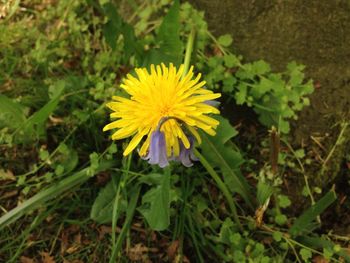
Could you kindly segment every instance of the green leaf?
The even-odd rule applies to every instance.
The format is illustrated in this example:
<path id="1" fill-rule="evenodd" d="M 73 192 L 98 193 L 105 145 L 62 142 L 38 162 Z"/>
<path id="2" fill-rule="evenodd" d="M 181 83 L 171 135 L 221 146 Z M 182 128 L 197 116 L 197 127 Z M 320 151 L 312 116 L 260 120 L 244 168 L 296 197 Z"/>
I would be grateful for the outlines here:
<path id="1" fill-rule="evenodd" d="M 26 118 L 24 112 L 24 107 L 20 104 L 3 95 L 0 94 L 0 128 L 7 127 L 12 128 L 10 129 L 15 129 L 21 126 L 26 120 Z"/>
<path id="2" fill-rule="evenodd" d="M 159 44 L 159 48 L 154 48 L 147 53 L 144 63 L 145 66 L 148 66 L 152 64 L 169 63 L 173 63 L 176 67 L 180 65 L 182 61 L 183 45 L 182 41 L 180 39 L 180 18 L 179 14 L 180 8 L 179 0 L 175 0 L 173 4 L 164 18 L 161 25 L 160 25 L 158 33 L 156 37 L 156 43 Z"/>
<path id="3" fill-rule="evenodd" d="M 339 251 L 333 250 L 336 245 L 335 243 L 322 237 L 314 237 L 302 236 L 298 238 L 298 241 L 307 246 L 318 250 L 323 249 L 324 253 L 326 253 L 329 255 L 323 255 L 331 257 L 334 253 L 344 258 L 346 262 L 350 262 L 350 256 L 347 251 L 346 249 L 342 249 L 342 247 Z"/>
<path id="4" fill-rule="evenodd" d="M 223 35 L 218 38 L 218 42 L 221 46 L 226 47 L 230 46 L 232 44 L 233 40 L 231 35 L 227 34 L 226 34 L 224 35 Z"/>
<path id="5" fill-rule="evenodd" d="M 282 240 L 283 234 L 282 233 L 278 231 L 274 231 L 272 237 L 273 235 L 273 239 L 277 242 L 280 242 Z"/>
<path id="6" fill-rule="evenodd" d="M 238 57 L 234 55 L 230 54 L 229 55 L 225 55 L 224 57 L 224 61 L 225 65 L 226 66 L 230 68 L 232 68 L 238 66 L 240 63 L 240 61 Z"/>
<path id="7" fill-rule="evenodd" d="M 312 230 L 314 227 L 313 221 L 329 206 L 335 201 L 337 197 L 333 189 L 324 196 L 318 201 L 308 209 L 299 217 L 297 218 L 292 226 L 289 231 L 289 233 L 293 236 L 297 236 L 305 232 Z"/>
<path id="8" fill-rule="evenodd" d="M 52 88 L 53 90 L 52 95 L 53 93 L 53 95 L 50 101 L 46 103 L 43 107 L 28 118 L 24 125 L 25 134 L 27 134 L 33 136 L 35 135 L 31 133 L 34 131 L 36 136 L 41 135 L 45 133 L 45 129 L 44 125 L 46 121 L 50 115 L 56 108 L 58 104 L 65 87 L 66 83 L 64 80 L 59 80 L 61 81 L 56 82 Z"/>
<path id="9" fill-rule="evenodd" d="M 154 174 L 149 176 L 155 176 L 160 179 L 158 183 L 153 186 L 150 190 L 143 195 L 142 200 L 142 206 L 138 208 L 138 209 L 145 218 L 150 226 L 153 230 L 160 231 L 165 230 L 169 226 L 170 222 L 170 171 L 165 170 L 165 174 Z"/>
<path id="10" fill-rule="evenodd" d="M 103 7 L 104 12 L 105 14 L 108 18 L 108 22 L 104 25 L 103 30 L 103 34 L 108 45 L 114 50 L 116 49 L 117 39 L 119 36 L 121 32 L 122 28 L 122 19 L 118 13 L 115 7 L 112 3 L 106 3 Z"/>
<path id="11" fill-rule="evenodd" d="M 301 159 L 305 157 L 305 153 L 304 149 L 299 149 L 297 150 L 296 150 L 294 154 L 295 154 L 295 157 Z"/>
<path id="12" fill-rule="evenodd" d="M 90 215 L 91 219 L 101 224 L 108 223 L 112 221 L 113 207 L 115 199 L 117 193 L 117 189 L 119 182 L 116 181 L 118 180 L 111 180 L 99 193 L 93 204 Z M 125 211 L 126 207 L 126 205 L 125 200 L 119 199 L 118 201 L 119 203 L 118 208 L 120 208 L 120 211 L 116 214 L 120 214 L 121 211 Z"/>
<path id="13" fill-rule="evenodd" d="M 231 191 L 239 193 L 250 206 L 253 207 L 252 203 L 252 198 L 249 185 L 243 175 L 241 175 L 239 167 L 244 161 L 240 153 L 233 149 L 232 145 L 228 145 L 228 140 L 237 134 L 237 131 L 230 125 L 228 121 L 219 116 L 217 119 L 221 122 L 217 129 L 217 133 L 216 136 L 209 136 L 203 132 L 201 132 L 201 137 L 204 139 L 201 145 L 202 153 L 206 160 L 214 167 L 219 167 L 223 173 L 225 183 L 227 184 Z"/>
<path id="14" fill-rule="evenodd" d="M 41 206 L 48 204 L 48 201 L 55 198 L 61 197 L 63 193 L 75 187 L 88 180 L 91 177 L 88 173 L 88 167 L 80 171 L 41 191 L 32 197 L 22 203 L 7 213 L 0 217 L 0 230 L 15 221 L 26 213 Z M 115 164 L 112 162 L 102 162 L 95 173 L 103 171 L 113 166 Z"/>
<path id="15" fill-rule="evenodd" d="M 239 105 L 241 105 L 245 103 L 247 99 L 247 94 L 248 88 L 246 84 L 242 83 L 241 82 L 238 86 L 238 90 L 235 94 L 236 103 Z"/>
<path id="16" fill-rule="evenodd" d="M 222 224 L 220 230 L 219 237 L 219 241 L 226 244 L 230 244 L 232 242 L 231 239 L 231 235 L 233 235 L 237 230 L 236 228 L 235 230 L 235 225 L 231 219 L 230 218 L 226 218 L 224 222 Z"/>
<path id="17" fill-rule="evenodd" d="M 303 248 L 300 250 L 300 254 L 302 258 L 305 262 L 308 262 L 309 260 L 309 258 L 310 260 L 312 256 L 312 252 L 308 249 Z"/>
<path id="18" fill-rule="evenodd" d="M 283 214 L 279 214 L 275 216 L 275 222 L 279 225 L 284 225 L 287 221 L 287 217 Z"/>
<path id="19" fill-rule="evenodd" d="M 261 75 L 265 74 L 271 71 L 270 65 L 263 60 L 258 60 L 260 61 L 253 62 L 252 65 L 252 69 L 256 75 Z"/>
<path id="20" fill-rule="evenodd" d="M 290 200 L 287 196 L 283 195 L 278 195 L 278 203 L 281 208 L 285 208 L 290 206 L 291 205 L 291 201 Z"/>
<path id="21" fill-rule="evenodd" d="M 269 184 L 260 180 L 259 181 L 257 187 L 257 199 L 260 206 L 264 205 L 268 199 L 272 195 L 273 191 L 273 187 Z"/>

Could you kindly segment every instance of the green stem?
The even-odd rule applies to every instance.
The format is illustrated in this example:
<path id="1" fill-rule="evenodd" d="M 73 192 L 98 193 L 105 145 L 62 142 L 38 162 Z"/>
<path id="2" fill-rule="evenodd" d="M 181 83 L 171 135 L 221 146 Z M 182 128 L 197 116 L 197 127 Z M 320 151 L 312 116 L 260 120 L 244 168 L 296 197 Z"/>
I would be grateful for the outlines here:
<path id="1" fill-rule="evenodd" d="M 243 229 L 238 217 L 237 211 L 236 207 L 235 202 L 230 192 L 225 184 L 209 163 L 200 152 L 196 149 L 193 150 L 195 154 L 199 159 L 202 164 L 206 169 L 211 176 L 213 178 L 217 185 L 224 195 L 228 203 L 234 219 L 241 231 L 243 231 Z"/>
<path id="2" fill-rule="evenodd" d="M 182 75 L 182 79 L 187 74 L 190 66 L 190 62 L 193 49 L 193 46 L 195 38 L 195 30 L 193 27 L 188 38 L 187 44 L 186 46 L 186 50 L 184 62 L 184 70 Z"/>

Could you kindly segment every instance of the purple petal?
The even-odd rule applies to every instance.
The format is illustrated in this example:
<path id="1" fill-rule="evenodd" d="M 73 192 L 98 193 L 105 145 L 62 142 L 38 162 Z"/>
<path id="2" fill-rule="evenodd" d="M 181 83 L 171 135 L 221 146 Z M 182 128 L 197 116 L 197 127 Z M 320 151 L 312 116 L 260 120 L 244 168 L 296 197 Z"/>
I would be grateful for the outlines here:
<path id="1" fill-rule="evenodd" d="M 180 153 L 178 157 L 176 159 L 177 161 L 181 161 L 182 164 L 187 167 L 191 167 L 193 165 L 192 161 L 196 161 L 198 160 L 196 156 L 194 155 L 193 151 L 195 139 L 191 136 L 189 136 L 188 139 L 190 143 L 190 148 L 188 149 L 187 150 L 181 141 L 180 144 Z"/>
<path id="2" fill-rule="evenodd" d="M 169 165 L 166 148 L 166 144 L 165 137 L 164 133 L 160 131 L 154 131 L 151 136 L 150 145 L 148 153 L 144 158 L 145 159 L 151 164 L 157 164 L 162 168 L 163 168 Z"/>

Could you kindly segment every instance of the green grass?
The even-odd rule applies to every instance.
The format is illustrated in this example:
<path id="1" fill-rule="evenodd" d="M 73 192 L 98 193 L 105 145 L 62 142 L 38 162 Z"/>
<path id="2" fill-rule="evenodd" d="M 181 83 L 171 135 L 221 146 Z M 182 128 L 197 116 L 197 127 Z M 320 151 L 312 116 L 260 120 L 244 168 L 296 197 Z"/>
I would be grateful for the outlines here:
<path id="1" fill-rule="evenodd" d="M 226 35 L 216 38 L 208 30 L 203 14 L 184 1 L 180 3 L 165 0 L 145 1 L 97 1 L 93 0 L 29 1 L 11 1 L 5 18 L 0 24 L 0 32 L 6 32 L 0 39 L 0 214 L 0 262 L 24 262 L 29 259 L 38 262 L 49 256 L 57 262 L 124 262 L 142 260 L 180 262 L 307 262 L 318 255 L 336 262 L 350 259 L 343 247 L 350 241 L 343 236 L 340 243 L 319 223 L 325 220 L 319 215 L 336 202 L 337 194 L 333 189 L 321 189 L 309 186 L 307 170 L 310 163 L 317 165 L 304 149 L 294 150 L 293 139 L 288 133 L 289 123 L 308 102 L 307 95 L 312 92 L 312 82 L 304 79 L 303 66 L 291 62 L 285 72 L 273 72 L 264 60 L 245 64 L 242 57 L 231 52 L 232 36 Z M 135 68 L 162 62 L 180 64 L 184 59 L 186 65 L 193 64 L 207 82 L 207 88 L 223 93 L 222 104 L 234 108 L 243 105 L 256 113 L 261 123 L 253 127 L 263 134 L 252 139 L 252 135 L 242 132 L 249 128 L 228 122 L 231 116 L 219 117 L 220 123 L 216 137 L 203 136 L 203 144 L 195 151 L 199 161 L 189 169 L 173 162 L 166 170 L 150 165 L 135 153 L 127 158 L 121 156 L 127 141 L 112 142 L 102 128 L 109 120 L 105 105 L 113 95 L 124 95 L 119 86 L 123 77 Z M 274 125 L 281 134 L 283 144 L 277 151 L 278 173 L 272 171 L 269 158 L 270 148 L 268 131 Z M 295 193 L 289 197 L 284 183 L 286 174 L 300 177 L 306 193 L 306 198 L 295 183 Z"/>

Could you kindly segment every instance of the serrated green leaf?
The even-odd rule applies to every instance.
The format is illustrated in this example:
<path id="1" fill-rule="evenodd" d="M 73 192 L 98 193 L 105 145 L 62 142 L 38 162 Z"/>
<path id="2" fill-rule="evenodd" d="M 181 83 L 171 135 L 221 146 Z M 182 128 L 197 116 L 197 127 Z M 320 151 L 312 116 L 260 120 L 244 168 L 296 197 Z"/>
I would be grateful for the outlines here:
<path id="1" fill-rule="evenodd" d="M 238 151 L 234 150 L 232 146 L 226 145 L 229 139 L 237 133 L 233 127 L 226 121 L 219 116 L 220 121 L 220 125 L 218 127 L 216 136 L 209 136 L 202 132 L 201 133 L 201 137 L 204 139 L 201 145 L 202 153 L 206 160 L 214 167 L 219 167 L 224 175 L 224 179 L 225 183 L 229 186 L 230 190 L 239 193 L 250 206 L 253 207 L 252 203 L 253 203 L 249 185 L 246 180 L 242 175 L 239 168 L 244 161 L 241 155 Z"/>
<path id="2" fill-rule="evenodd" d="M 230 244 L 231 240 L 230 239 L 231 235 L 236 232 L 235 225 L 231 219 L 230 218 L 226 218 L 222 224 L 220 229 L 219 236 L 219 241 L 226 244 Z"/>
<path id="3" fill-rule="evenodd" d="M 165 230 L 169 226 L 170 222 L 170 173 L 171 172 L 167 171 L 163 174 L 156 174 L 157 177 L 160 178 L 159 183 L 153 186 L 148 192 L 143 195 L 142 200 L 142 206 L 138 208 L 138 209 L 145 218 L 148 223 L 153 230 L 160 231 Z"/>
<path id="4" fill-rule="evenodd" d="M 156 37 L 156 43 L 161 47 L 150 50 L 147 54 L 144 61 L 144 66 L 148 66 L 152 64 L 168 63 L 172 63 L 176 66 L 180 65 L 182 61 L 183 44 L 180 38 L 180 18 L 179 14 L 180 8 L 179 0 L 175 0 L 173 4 L 164 18 L 161 25 L 160 25 L 158 33 Z"/>
<path id="5" fill-rule="evenodd" d="M 252 65 L 252 69 L 256 75 L 261 75 L 265 74 L 271 71 L 270 65 L 266 62 L 263 60 L 258 60 L 260 61 L 253 62 Z"/>
<path id="6" fill-rule="evenodd" d="M 315 225 L 313 222 L 316 218 L 318 216 L 329 206 L 335 201 L 337 197 L 334 191 L 335 190 L 331 190 L 313 205 L 308 209 L 300 216 L 296 219 L 294 223 L 290 229 L 289 232 L 291 235 L 296 236 L 300 235 L 301 233 L 309 231 L 313 229 Z"/>
<path id="7" fill-rule="evenodd" d="M 238 86 L 238 90 L 235 94 L 236 103 L 239 105 L 241 105 L 245 103 L 247 99 L 247 92 L 248 88 L 247 85 L 246 85 L 242 83 L 241 82 Z"/>
<path id="8" fill-rule="evenodd" d="M 112 180 L 102 189 L 101 189 L 96 199 L 95 200 L 90 213 L 90 218 L 97 222 L 101 224 L 112 222 L 113 208 L 117 192 L 118 183 L 116 180 Z M 118 213 L 120 216 L 120 212 L 126 210 L 126 203 L 123 199 L 119 199 L 118 209 L 119 209 Z"/>
<path id="9" fill-rule="evenodd" d="M 224 58 L 224 63 L 226 67 L 231 68 L 238 66 L 240 63 L 240 61 L 237 56 L 230 54 L 229 55 L 225 55 Z"/>
<path id="10" fill-rule="evenodd" d="M 108 18 L 108 22 L 104 25 L 103 30 L 103 34 L 106 41 L 109 46 L 114 50 L 116 49 L 117 39 L 121 33 L 122 29 L 122 19 L 118 13 L 116 8 L 113 4 L 109 2 L 104 5 L 103 8 L 105 14 Z"/>

